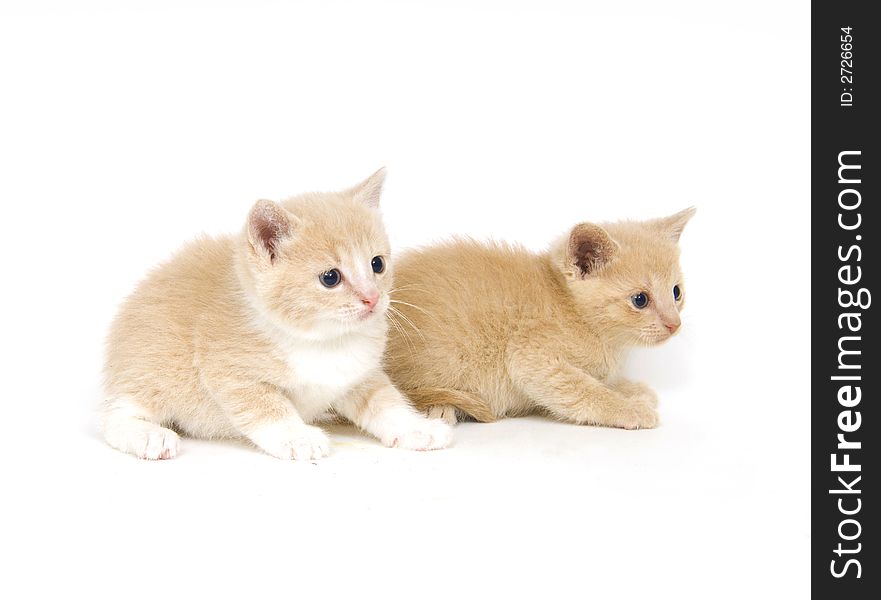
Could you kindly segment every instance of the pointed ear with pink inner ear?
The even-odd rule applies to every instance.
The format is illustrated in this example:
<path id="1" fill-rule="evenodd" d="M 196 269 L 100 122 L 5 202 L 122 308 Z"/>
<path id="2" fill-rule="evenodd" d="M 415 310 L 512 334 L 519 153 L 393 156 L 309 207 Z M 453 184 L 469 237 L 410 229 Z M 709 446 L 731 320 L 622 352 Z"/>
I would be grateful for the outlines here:
<path id="1" fill-rule="evenodd" d="M 567 251 L 571 264 L 576 267 L 576 272 L 583 279 L 591 275 L 598 269 L 612 260 L 618 251 L 619 246 L 601 226 L 586 222 L 575 225 L 570 232 Z"/>
<path id="2" fill-rule="evenodd" d="M 379 208 L 381 195 L 386 174 L 386 168 L 382 167 L 365 180 L 351 189 L 354 198 L 359 201 L 374 209 Z"/>
<path id="3" fill-rule="evenodd" d="M 656 219 L 652 221 L 656 228 L 664 234 L 671 238 L 673 241 L 678 242 L 685 226 L 695 213 L 696 207 L 690 207 L 686 209 L 667 217 Z"/>
<path id="4" fill-rule="evenodd" d="M 255 254 L 272 264 L 276 261 L 282 243 L 293 235 L 297 220 L 292 214 L 275 202 L 268 200 L 258 200 L 249 212 L 247 229 L 249 242 Z"/>

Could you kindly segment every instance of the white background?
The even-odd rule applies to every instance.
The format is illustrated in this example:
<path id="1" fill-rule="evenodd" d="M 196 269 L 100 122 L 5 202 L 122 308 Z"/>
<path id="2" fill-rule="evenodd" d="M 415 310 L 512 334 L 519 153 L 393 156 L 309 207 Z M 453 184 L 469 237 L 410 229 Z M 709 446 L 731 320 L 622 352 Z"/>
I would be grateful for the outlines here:
<path id="1" fill-rule="evenodd" d="M 1 597 L 187 597 L 504 597 L 807 598 L 809 542 L 809 286 L 810 16 L 807 2 L 449 2 L 178 2 L 0 2 L 0 198 L 2 202 L 2 555 Z M 658 430 L 631 432 L 557 424 L 538 417 L 458 426 L 454 448 L 429 454 L 390 450 L 346 427 L 334 430 L 332 456 L 316 465 L 284 463 L 243 445 L 186 441 L 176 461 L 145 463 L 108 449 L 95 433 L 90 409 L 99 401 L 102 340 L 117 305 L 149 268 L 199 232 L 235 232 L 253 200 L 351 185 L 384 164 L 390 170 L 382 208 L 396 249 L 458 233 L 517 241 L 537 250 L 577 221 L 661 216 L 695 204 L 699 210 L 681 238 L 689 295 L 683 333 L 667 346 L 635 354 L 630 373 L 660 391 L 662 424 Z"/>

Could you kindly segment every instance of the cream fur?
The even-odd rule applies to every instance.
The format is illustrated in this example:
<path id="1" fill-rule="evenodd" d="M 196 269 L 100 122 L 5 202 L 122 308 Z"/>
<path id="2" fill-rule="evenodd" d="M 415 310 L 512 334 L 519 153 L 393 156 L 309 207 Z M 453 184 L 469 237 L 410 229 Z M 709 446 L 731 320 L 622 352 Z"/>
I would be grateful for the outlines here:
<path id="1" fill-rule="evenodd" d="M 537 255 L 519 247 L 498 243 L 484 244 L 469 240 L 458 240 L 406 254 L 397 264 L 398 287 L 392 297 L 392 308 L 401 312 L 405 327 L 391 331 L 384 365 L 394 384 L 430 416 L 454 423 L 465 414 L 483 422 L 540 409 L 564 421 L 627 428 L 652 428 L 658 423 L 656 394 L 645 385 L 624 380 L 618 373 L 627 349 L 634 345 L 655 345 L 669 339 L 679 328 L 685 289 L 680 269 L 678 239 L 694 208 L 654 221 L 577 225 L 545 253 Z M 640 310 L 633 305 L 632 295 L 647 292 L 650 304 Z M 679 285 L 683 298 L 674 301 L 672 286 Z"/>
<path id="2" fill-rule="evenodd" d="M 288 459 L 316 459 L 329 453 L 328 437 L 311 423 L 339 414 L 388 445 L 420 450 L 444 447 L 450 442 L 450 428 L 440 420 L 427 419 L 415 411 L 379 369 L 388 330 L 387 311 L 393 275 L 389 244 L 377 209 L 384 175 L 382 169 L 360 185 L 340 193 L 306 194 L 280 204 L 263 200 L 254 204 L 241 235 L 195 240 L 151 273 L 123 304 L 108 336 L 105 372 L 106 398 L 100 410 L 100 426 L 109 445 L 147 459 L 173 458 L 179 451 L 178 432 L 198 438 L 247 438 L 270 455 Z M 342 282 L 332 289 L 322 285 L 318 276 L 334 267 L 342 273 Z M 386 270 L 376 275 L 370 266 L 373 256 L 383 256 Z"/>

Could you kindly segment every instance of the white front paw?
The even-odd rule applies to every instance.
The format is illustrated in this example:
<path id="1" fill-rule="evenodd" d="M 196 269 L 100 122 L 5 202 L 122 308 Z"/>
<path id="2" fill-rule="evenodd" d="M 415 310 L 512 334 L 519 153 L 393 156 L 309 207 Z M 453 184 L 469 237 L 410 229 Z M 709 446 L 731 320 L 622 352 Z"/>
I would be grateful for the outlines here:
<path id="1" fill-rule="evenodd" d="M 274 423 L 262 426 L 250 434 L 251 440 L 267 453 L 280 459 L 307 460 L 316 459 L 329 455 L 329 440 L 325 433 L 319 428 L 301 424 Z"/>
<path id="2" fill-rule="evenodd" d="M 413 450 L 430 450 L 444 448 L 450 444 L 452 435 L 452 428 L 442 421 L 434 419 L 421 419 L 408 424 L 407 427 L 395 428 L 382 437 L 382 442 L 385 446 Z"/>

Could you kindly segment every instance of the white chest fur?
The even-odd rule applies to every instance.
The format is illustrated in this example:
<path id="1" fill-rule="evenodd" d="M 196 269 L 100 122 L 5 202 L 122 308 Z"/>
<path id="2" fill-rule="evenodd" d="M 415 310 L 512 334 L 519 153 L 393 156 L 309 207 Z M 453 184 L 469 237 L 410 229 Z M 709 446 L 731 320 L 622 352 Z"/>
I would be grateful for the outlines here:
<path id="1" fill-rule="evenodd" d="M 327 342 L 307 341 L 290 344 L 286 351 L 286 357 L 293 385 L 297 387 L 307 387 L 324 388 L 330 390 L 346 390 L 359 381 L 372 370 L 379 368 L 380 348 L 364 339 L 355 339 L 341 342 L 337 341 Z"/>
<path id="2" fill-rule="evenodd" d="M 323 413 L 350 389 L 372 372 L 380 368 L 382 348 L 375 340 L 363 337 L 347 337 L 334 340 L 312 340 L 288 339 L 278 346 L 287 366 L 285 386 L 290 389 L 303 418 L 309 421 Z"/>
<path id="3" fill-rule="evenodd" d="M 284 367 L 277 382 L 279 386 L 287 389 L 302 418 L 308 422 L 314 421 L 323 415 L 354 386 L 379 369 L 384 348 L 385 330 L 384 320 L 375 320 L 360 332 L 316 331 L 305 332 L 293 331 L 276 323 L 258 303 L 252 300 L 256 329 L 270 341 L 274 354 Z"/>

